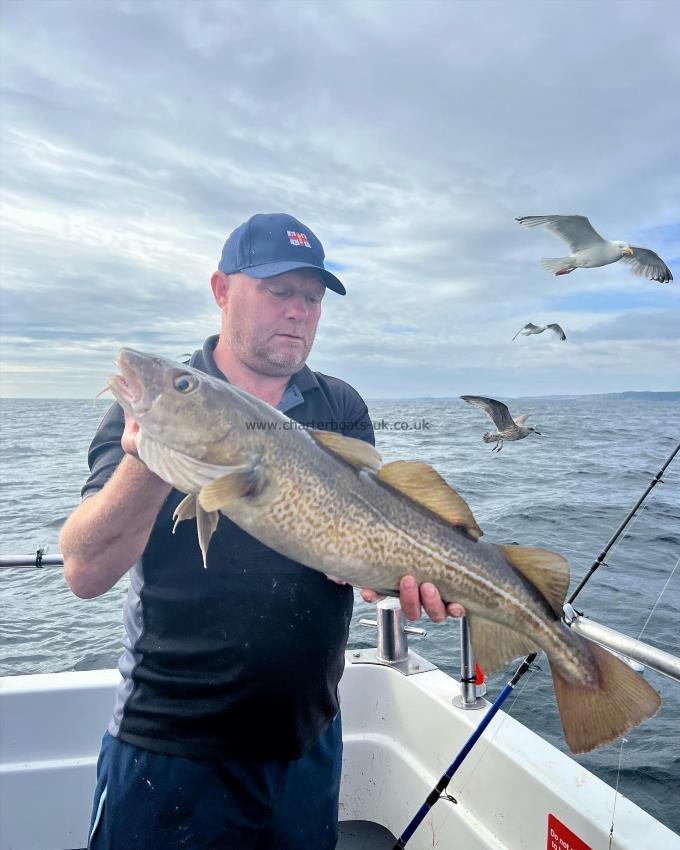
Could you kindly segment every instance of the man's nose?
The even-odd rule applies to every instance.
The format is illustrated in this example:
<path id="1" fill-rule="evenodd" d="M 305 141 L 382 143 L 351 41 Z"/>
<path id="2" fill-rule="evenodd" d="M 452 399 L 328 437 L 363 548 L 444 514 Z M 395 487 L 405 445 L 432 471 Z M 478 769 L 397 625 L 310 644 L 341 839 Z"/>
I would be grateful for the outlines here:
<path id="1" fill-rule="evenodd" d="M 286 299 L 286 317 L 300 321 L 305 320 L 309 314 L 309 305 L 305 296 L 297 295 Z"/>

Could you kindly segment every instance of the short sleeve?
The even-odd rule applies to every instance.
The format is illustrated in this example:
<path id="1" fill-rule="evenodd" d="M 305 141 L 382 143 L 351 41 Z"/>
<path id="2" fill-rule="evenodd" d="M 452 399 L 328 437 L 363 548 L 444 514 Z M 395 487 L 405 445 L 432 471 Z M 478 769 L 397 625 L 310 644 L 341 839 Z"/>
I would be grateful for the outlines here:
<path id="1" fill-rule="evenodd" d="M 88 452 L 88 463 L 90 470 L 90 474 L 81 491 L 82 499 L 101 490 L 110 478 L 124 456 L 124 452 L 121 446 L 121 437 L 124 430 L 125 422 L 123 409 L 118 403 L 114 403 L 105 415 L 90 445 Z"/>
<path id="2" fill-rule="evenodd" d="M 342 415 L 342 431 L 343 435 L 363 440 L 374 446 L 375 442 L 375 434 L 366 403 L 356 390 L 348 386 L 349 391 L 345 397 L 345 408 Z"/>

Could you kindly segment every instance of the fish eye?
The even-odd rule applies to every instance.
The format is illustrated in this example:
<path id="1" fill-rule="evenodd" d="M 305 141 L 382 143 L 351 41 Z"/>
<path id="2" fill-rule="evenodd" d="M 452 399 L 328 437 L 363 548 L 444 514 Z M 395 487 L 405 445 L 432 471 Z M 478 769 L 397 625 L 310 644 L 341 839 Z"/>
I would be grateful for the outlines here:
<path id="1" fill-rule="evenodd" d="M 186 374 L 180 374 L 173 379 L 173 387 L 179 392 L 185 394 L 194 390 L 198 385 L 197 379 L 190 375 Z"/>

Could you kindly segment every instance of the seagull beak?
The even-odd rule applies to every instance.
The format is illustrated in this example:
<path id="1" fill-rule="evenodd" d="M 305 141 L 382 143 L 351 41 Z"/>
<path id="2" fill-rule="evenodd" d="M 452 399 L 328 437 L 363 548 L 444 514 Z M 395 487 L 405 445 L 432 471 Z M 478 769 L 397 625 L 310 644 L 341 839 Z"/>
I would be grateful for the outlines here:
<path id="1" fill-rule="evenodd" d="M 632 248 L 630 247 L 628 247 L 624 249 L 624 253 L 629 255 L 632 256 L 633 256 L 634 252 Z"/>
<path id="2" fill-rule="evenodd" d="M 540 436 L 542 436 L 542 434 L 535 429 L 534 428 L 534 433 Z"/>

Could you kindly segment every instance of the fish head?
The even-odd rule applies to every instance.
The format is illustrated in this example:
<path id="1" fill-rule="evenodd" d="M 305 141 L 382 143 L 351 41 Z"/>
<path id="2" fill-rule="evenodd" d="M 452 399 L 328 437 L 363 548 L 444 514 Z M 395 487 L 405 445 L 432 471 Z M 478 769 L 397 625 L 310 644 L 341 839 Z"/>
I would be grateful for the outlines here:
<path id="1" fill-rule="evenodd" d="M 115 361 L 121 373 L 109 376 L 108 386 L 127 414 L 139 423 L 140 431 L 155 441 L 176 451 L 204 459 L 201 455 L 208 455 L 212 446 L 220 443 L 223 453 L 228 447 L 228 435 L 244 415 L 245 393 L 229 384 L 186 365 L 161 357 L 123 348 Z M 222 455 L 225 461 L 229 460 L 228 453 Z"/>

